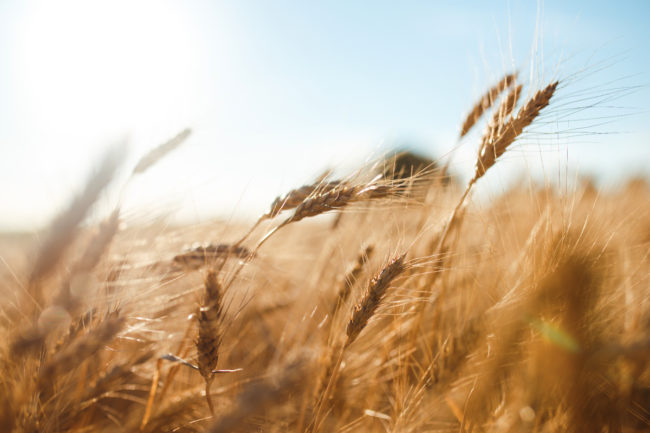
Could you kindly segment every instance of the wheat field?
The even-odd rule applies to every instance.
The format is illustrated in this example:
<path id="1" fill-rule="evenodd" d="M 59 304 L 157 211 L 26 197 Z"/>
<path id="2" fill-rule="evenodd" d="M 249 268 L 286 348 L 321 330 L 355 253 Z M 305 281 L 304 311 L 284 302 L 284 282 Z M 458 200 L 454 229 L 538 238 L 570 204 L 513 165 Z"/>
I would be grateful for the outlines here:
<path id="1" fill-rule="evenodd" d="M 269 202 L 268 211 L 254 223 L 211 221 L 190 226 L 171 226 L 160 222 L 125 226 L 119 206 L 96 227 L 83 222 L 122 162 L 119 152 L 108 152 L 77 196 L 38 239 L 4 236 L 0 241 L 1 270 L 0 424 L 2 432 L 392 432 L 638 432 L 650 430 L 650 256 L 650 186 L 640 178 L 615 191 L 599 192 L 588 180 L 570 190 L 524 182 L 480 206 L 472 199 L 474 188 L 488 171 L 498 171 L 500 159 L 548 106 L 553 106 L 556 81 L 524 93 L 515 73 L 493 85 L 469 112 L 460 132 L 484 128 L 471 182 L 463 185 L 441 165 L 406 154 L 383 158 L 339 179 L 326 173 Z M 141 158 L 131 177 L 140 176 L 183 142 L 190 133 L 187 129 Z"/>

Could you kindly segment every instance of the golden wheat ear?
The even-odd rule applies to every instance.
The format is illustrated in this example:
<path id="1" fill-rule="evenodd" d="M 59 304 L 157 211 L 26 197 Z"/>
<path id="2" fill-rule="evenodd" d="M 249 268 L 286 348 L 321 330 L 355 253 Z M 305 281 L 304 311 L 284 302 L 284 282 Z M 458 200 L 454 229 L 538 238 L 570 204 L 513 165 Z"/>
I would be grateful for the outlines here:
<path id="1" fill-rule="evenodd" d="M 524 104 L 519 111 L 516 117 L 510 119 L 499 128 L 500 133 L 496 138 L 485 144 L 482 148 L 477 160 L 475 175 L 471 182 L 474 182 L 483 176 L 487 171 L 517 138 L 522 133 L 524 129 L 530 125 L 539 114 L 549 103 L 558 85 L 557 81 L 550 84 L 543 89 L 537 91 L 533 97 Z"/>
<path id="2" fill-rule="evenodd" d="M 385 198 L 392 194 L 396 190 L 388 185 L 384 185 L 371 182 L 372 183 L 357 185 L 345 185 L 331 190 L 313 197 L 308 198 L 297 207 L 293 215 L 282 223 L 282 226 L 292 222 L 296 222 L 308 217 L 316 216 L 334 210 L 341 209 L 352 203 L 361 201 Z"/>
<path id="3" fill-rule="evenodd" d="M 465 136 L 477 122 L 481 117 L 494 103 L 500 94 L 514 83 L 517 77 L 517 72 L 503 76 L 501 80 L 487 91 L 472 108 L 470 112 L 466 117 L 462 125 L 460 135 L 461 138 Z"/>
<path id="4" fill-rule="evenodd" d="M 198 336 L 196 343 L 198 355 L 198 365 L 200 373 L 206 381 L 212 380 L 212 371 L 217 365 L 222 337 L 222 333 L 220 323 L 222 319 L 222 289 L 215 272 L 209 272 L 206 277 L 205 282 L 205 293 L 203 302 L 198 314 L 199 329 Z"/>
<path id="5" fill-rule="evenodd" d="M 393 280 L 405 271 L 407 267 L 404 261 L 405 254 L 403 254 L 395 258 L 385 265 L 378 275 L 371 280 L 361 301 L 355 307 L 352 316 L 347 324 L 346 331 L 347 338 L 344 346 L 346 347 L 352 344 L 367 324 L 369 320 L 375 313 L 384 298 L 389 287 Z"/>
<path id="6" fill-rule="evenodd" d="M 507 120 L 515 108 L 519 99 L 523 85 L 519 85 L 515 86 L 509 91 L 507 96 L 503 99 L 494 113 L 488 125 L 480 145 L 480 150 L 481 149 L 496 139 L 502 131 L 504 125 L 506 124 Z"/>
<path id="7" fill-rule="evenodd" d="M 268 211 L 259 217 L 252 227 L 243 235 L 241 239 L 234 244 L 235 248 L 243 243 L 255 230 L 263 221 L 272 219 L 279 215 L 282 211 L 295 209 L 311 196 L 325 193 L 339 186 L 342 182 L 337 180 L 329 181 L 325 181 L 330 172 L 325 172 L 312 184 L 299 187 L 291 190 L 282 196 L 278 196 L 272 203 Z"/>
<path id="8" fill-rule="evenodd" d="M 199 328 L 196 343 L 198 358 L 197 362 L 198 366 L 198 370 L 205 382 L 206 386 L 206 399 L 211 413 L 214 415 L 214 408 L 210 396 L 209 388 L 214 376 L 213 370 L 215 369 L 219 358 L 219 351 L 222 339 L 222 333 L 221 324 L 223 317 L 223 290 L 215 272 L 211 271 L 206 276 L 204 285 L 205 291 L 203 302 L 199 310 L 198 315 Z"/>
<path id="9" fill-rule="evenodd" d="M 283 211 L 294 209 L 300 205 L 311 196 L 316 195 L 324 194 L 339 186 L 342 181 L 336 181 L 324 182 L 326 183 L 320 182 L 309 185 L 304 185 L 298 188 L 292 190 L 283 196 L 277 197 L 271 205 L 269 211 L 262 217 L 267 218 L 273 218 Z"/>

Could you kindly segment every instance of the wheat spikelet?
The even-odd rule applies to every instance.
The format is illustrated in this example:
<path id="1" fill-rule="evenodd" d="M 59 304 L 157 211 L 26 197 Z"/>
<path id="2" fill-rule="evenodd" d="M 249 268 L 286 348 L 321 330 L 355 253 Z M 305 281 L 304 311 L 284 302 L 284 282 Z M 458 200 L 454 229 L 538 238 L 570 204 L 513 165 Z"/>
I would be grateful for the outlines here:
<path id="1" fill-rule="evenodd" d="M 151 150 L 143 156 L 140 159 L 132 171 L 132 176 L 143 173 L 146 171 L 160 160 L 178 147 L 191 135 L 191 129 L 186 128 L 171 139 L 163 143 Z"/>
<path id="2" fill-rule="evenodd" d="M 513 73 L 505 76 L 495 85 L 486 92 L 474 106 L 463 123 L 461 129 L 460 137 L 464 137 L 480 118 L 486 110 L 490 108 L 500 93 L 507 89 L 510 85 L 516 81 L 517 73 Z"/>
<path id="3" fill-rule="evenodd" d="M 346 347 L 353 343 L 371 318 L 382 301 L 392 281 L 403 272 L 406 268 L 404 261 L 404 255 L 400 255 L 389 262 L 381 271 L 378 275 L 371 280 L 361 301 L 355 307 L 352 316 L 347 325 L 346 332 L 347 338 L 345 344 Z"/>
<path id="4" fill-rule="evenodd" d="M 321 424 L 321 417 L 336 383 L 345 351 L 356 339 L 374 314 L 381 303 L 392 281 L 408 268 L 404 262 L 405 253 L 388 262 L 379 273 L 371 280 L 361 301 L 355 306 L 352 316 L 348 322 L 346 329 L 346 339 L 343 345 L 331 352 L 328 363 L 323 371 L 325 376 L 319 383 L 315 416 L 312 422 L 313 431 L 319 431 Z"/>
<path id="5" fill-rule="evenodd" d="M 519 111 L 516 117 L 509 119 L 500 129 L 500 133 L 494 140 L 482 147 L 477 161 L 475 174 L 472 182 L 474 182 L 484 175 L 486 172 L 506 150 L 522 132 L 524 128 L 530 125 L 539 114 L 541 110 L 547 106 L 556 89 L 558 81 L 550 84 L 543 89 L 538 91 Z"/>

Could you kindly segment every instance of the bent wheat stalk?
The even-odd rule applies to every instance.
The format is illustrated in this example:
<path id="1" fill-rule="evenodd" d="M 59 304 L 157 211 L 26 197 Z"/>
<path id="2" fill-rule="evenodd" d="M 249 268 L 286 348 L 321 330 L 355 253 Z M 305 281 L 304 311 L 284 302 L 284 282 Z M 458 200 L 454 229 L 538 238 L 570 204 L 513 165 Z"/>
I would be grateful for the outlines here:
<path id="1" fill-rule="evenodd" d="M 337 180 L 328 182 L 319 181 L 309 185 L 304 185 L 298 188 L 292 189 L 283 196 L 278 196 L 272 203 L 268 212 L 260 216 L 254 224 L 242 238 L 234 244 L 234 248 L 242 244 L 263 221 L 273 219 L 283 211 L 294 209 L 301 204 L 311 196 L 325 193 L 339 186 L 342 182 Z"/>
<path id="2" fill-rule="evenodd" d="M 518 137 L 526 127 L 530 125 L 539 114 L 549 103 L 559 83 L 556 81 L 537 91 L 521 108 L 515 117 L 511 117 L 507 119 L 498 112 L 504 113 L 513 110 L 521 90 L 520 86 L 515 87 L 502 103 L 492 122 L 498 125 L 490 127 L 479 148 L 479 154 L 477 158 L 475 174 L 468 184 L 439 236 L 437 246 L 434 251 L 434 256 L 441 257 L 446 250 L 446 242 L 453 229 L 459 230 L 462 221 L 461 212 L 466 199 L 474 185 Z M 418 304 L 415 311 L 416 316 L 412 326 L 411 337 L 414 337 L 421 321 L 424 304 Z M 427 296 L 429 296 L 433 286 L 440 273 L 432 273 L 427 286 L 423 288 Z M 492 137 L 494 130 L 498 135 Z"/>
<path id="3" fill-rule="evenodd" d="M 307 198 L 300 203 L 295 209 L 294 214 L 272 229 L 260 240 L 247 258 L 241 262 L 239 266 L 230 279 L 226 287 L 230 287 L 246 264 L 252 259 L 262 245 L 283 227 L 306 218 L 323 214 L 333 210 L 338 210 L 346 207 L 350 204 L 385 198 L 395 195 L 399 190 L 400 186 L 378 182 L 383 176 L 379 175 L 369 182 L 355 185 L 346 184 L 341 182 L 335 187 L 322 193 Z"/>
<path id="4" fill-rule="evenodd" d="M 524 104 L 519 111 L 516 117 L 509 119 L 498 128 L 500 134 L 494 139 L 481 146 L 477 160 L 475 173 L 465 190 L 453 212 L 440 238 L 437 250 L 441 251 L 448 236 L 450 229 L 456 222 L 456 218 L 468 195 L 473 185 L 477 182 L 516 139 L 523 131 L 539 115 L 540 111 L 548 105 L 556 89 L 559 82 L 557 81 L 548 85 L 543 89 L 537 91 L 533 97 Z"/>
<path id="5" fill-rule="evenodd" d="M 256 249 L 278 230 L 285 226 L 303 219 L 323 214 L 333 210 L 341 209 L 355 202 L 367 201 L 377 199 L 385 198 L 396 192 L 396 188 L 390 185 L 377 183 L 381 176 L 378 176 L 370 182 L 366 184 L 352 185 L 341 184 L 337 187 L 318 195 L 306 199 L 296 207 L 294 214 L 266 234 L 259 243 Z"/>
<path id="6" fill-rule="evenodd" d="M 331 360 L 333 364 L 328 364 L 327 369 L 332 371 L 325 390 L 319 398 L 317 405 L 316 413 L 312 423 L 312 431 L 316 432 L 320 429 L 322 411 L 326 405 L 335 383 L 338 375 L 345 350 L 355 341 L 370 319 L 375 313 L 377 309 L 383 300 L 391 283 L 409 267 L 404 261 L 406 252 L 393 259 L 387 264 L 382 269 L 369 283 L 365 293 L 361 300 L 355 307 L 352 315 L 346 327 L 346 340 L 339 350 L 334 351 Z M 338 356 L 333 355 L 338 351 Z"/>

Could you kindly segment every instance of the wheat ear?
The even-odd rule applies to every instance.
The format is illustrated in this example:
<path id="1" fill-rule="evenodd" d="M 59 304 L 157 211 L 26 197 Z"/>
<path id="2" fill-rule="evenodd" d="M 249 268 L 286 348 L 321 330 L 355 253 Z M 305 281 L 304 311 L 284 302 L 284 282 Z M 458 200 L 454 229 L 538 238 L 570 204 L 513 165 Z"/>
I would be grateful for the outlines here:
<path id="1" fill-rule="evenodd" d="M 186 128 L 169 140 L 159 145 L 151 150 L 141 157 L 132 172 L 132 176 L 143 173 L 154 165 L 168 154 L 180 146 L 191 134 L 191 129 Z"/>
<path id="2" fill-rule="evenodd" d="M 486 172 L 507 149 L 523 131 L 523 129 L 530 125 L 539 114 L 541 110 L 548 105 L 557 87 L 558 83 L 557 81 L 550 84 L 543 89 L 536 92 L 534 96 L 524 104 L 519 111 L 516 117 L 510 119 L 499 128 L 500 134 L 483 146 L 477 160 L 475 176 L 472 181 L 474 182 L 484 175 Z"/>
<path id="3" fill-rule="evenodd" d="M 278 196 L 272 203 L 269 209 L 265 214 L 261 215 L 251 228 L 247 231 L 241 239 L 234 244 L 236 248 L 247 239 L 263 221 L 274 218 L 283 211 L 294 209 L 311 196 L 329 191 L 339 186 L 342 182 L 338 181 L 323 182 L 323 179 L 319 179 L 318 181 L 312 184 L 299 187 L 291 190 L 282 196 Z"/>
<path id="4" fill-rule="evenodd" d="M 486 143 L 480 147 L 480 152 L 477 159 L 475 175 L 470 181 L 444 229 L 439 241 L 437 251 L 440 252 L 443 248 L 451 227 L 456 223 L 457 216 L 469 193 L 472 187 L 487 171 L 515 140 L 523 131 L 523 129 L 530 125 L 539 114 L 541 110 L 549 104 L 550 100 L 554 93 L 559 82 L 556 81 L 548 85 L 543 89 L 536 92 L 534 96 L 523 105 L 516 116 L 509 119 L 498 128 L 499 134 L 496 138 Z"/>
<path id="5" fill-rule="evenodd" d="M 486 110 L 487 112 L 499 95 L 513 83 L 516 81 L 517 73 L 513 73 L 505 76 L 495 85 L 487 91 L 473 107 L 463 123 L 461 129 L 460 137 L 465 136 L 469 131 L 473 127 Z"/>
<path id="6" fill-rule="evenodd" d="M 204 285 L 205 291 L 203 302 L 198 314 L 199 329 L 196 344 L 198 355 L 198 369 L 206 384 L 206 399 L 211 412 L 214 416 L 214 408 L 210 396 L 209 388 L 214 376 L 214 371 L 217 365 L 219 357 L 219 351 L 222 339 L 221 329 L 222 311 L 222 289 L 217 277 L 216 273 L 211 271 L 206 276 Z"/>
<path id="7" fill-rule="evenodd" d="M 226 287 L 230 287 L 242 270 L 244 265 L 252 259 L 252 254 L 255 254 L 262 245 L 274 234 L 283 227 L 306 218 L 323 214 L 333 210 L 341 209 L 353 203 L 389 197 L 398 191 L 398 187 L 392 185 L 382 184 L 378 184 L 377 181 L 381 176 L 379 176 L 367 183 L 358 185 L 349 185 L 341 183 L 337 187 L 325 192 L 306 199 L 299 205 L 295 209 L 294 214 L 272 229 L 259 241 L 248 258 L 244 260 L 231 277 Z"/>
<path id="8" fill-rule="evenodd" d="M 338 187 L 342 183 L 339 181 L 330 181 L 332 182 L 318 183 L 310 185 L 304 185 L 299 188 L 294 189 L 290 191 L 282 197 L 277 197 L 271 205 L 270 209 L 264 216 L 267 218 L 273 218 L 278 215 L 281 211 L 286 210 L 295 209 L 311 196 L 324 194 Z"/>
<path id="9" fill-rule="evenodd" d="M 381 303 L 392 281 L 402 273 L 406 268 L 404 261 L 404 253 L 389 262 L 381 271 L 378 275 L 371 280 L 361 301 L 355 307 L 352 316 L 347 325 L 346 332 L 347 338 L 344 347 L 346 347 L 353 343 L 372 317 Z"/>
<path id="10" fill-rule="evenodd" d="M 494 113 L 492 118 L 488 124 L 486 131 L 482 139 L 479 149 L 479 155 L 483 148 L 498 137 L 502 131 L 504 125 L 516 106 L 520 96 L 523 85 L 519 85 L 515 86 L 509 91 L 507 96 L 503 99 Z"/>
<path id="11" fill-rule="evenodd" d="M 319 398 L 315 415 L 312 424 L 314 432 L 319 430 L 322 412 L 337 379 L 343 357 L 345 351 L 356 339 L 372 317 L 383 300 L 388 289 L 393 280 L 406 270 L 407 267 L 404 261 L 405 253 L 388 262 L 379 273 L 370 282 L 362 299 L 355 307 L 346 329 L 346 339 L 344 344 L 337 350 L 333 352 L 326 370 L 331 372 L 327 385 L 323 393 Z"/>
<path id="12" fill-rule="evenodd" d="M 321 194 L 306 199 L 297 207 L 293 215 L 281 224 L 284 225 L 302 220 L 302 219 L 319 215 L 334 210 L 343 208 L 355 202 L 383 198 L 389 196 L 394 190 L 388 185 L 378 185 L 372 182 L 364 185 L 344 185 Z"/>
<path id="13" fill-rule="evenodd" d="M 505 116 L 498 112 L 506 113 L 513 110 L 521 90 L 519 85 L 507 96 L 495 114 L 492 121 L 496 126 L 490 127 L 479 148 L 475 174 L 468 184 L 442 231 L 435 250 L 436 254 L 439 258 L 445 250 L 445 243 L 453 228 L 457 230 L 462 223 L 461 210 L 473 186 L 487 171 L 514 141 L 520 135 L 524 128 L 530 125 L 544 107 L 548 105 L 558 85 L 557 81 L 550 84 L 543 89 L 536 92 L 534 96 L 520 109 L 516 117 L 505 120 Z M 418 308 L 416 312 L 417 316 L 413 323 L 413 334 L 414 336 L 421 319 L 423 308 Z M 439 273 L 434 273 L 430 280 L 428 290 L 430 290 Z M 494 133 L 489 130 L 493 128 L 496 130 L 498 135 L 493 138 Z"/>

